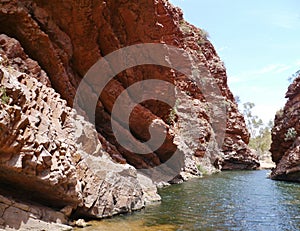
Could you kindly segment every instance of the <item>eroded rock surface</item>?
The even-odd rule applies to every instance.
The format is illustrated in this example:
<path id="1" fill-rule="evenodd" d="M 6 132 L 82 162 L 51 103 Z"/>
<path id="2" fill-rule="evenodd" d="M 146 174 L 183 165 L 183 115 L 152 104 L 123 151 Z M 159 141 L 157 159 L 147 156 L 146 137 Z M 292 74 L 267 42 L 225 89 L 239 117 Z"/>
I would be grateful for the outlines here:
<path id="1" fill-rule="evenodd" d="M 33 205 L 32 202 L 28 203 L 21 203 L 14 200 L 8 197 L 0 195 L 0 227 L 2 227 L 6 230 L 52 230 L 63 231 L 70 230 L 73 228 L 63 224 L 67 223 L 67 218 L 62 212 L 58 212 L 47 207 L 39 205 Z"/>
<path id="2" fill-rule="evenodd" d="M 230 141 L 218 149 L 225 155 L 217 154 L 210 158 L 212 163 L 218 159 L 218 167 L 223 165 L 225 169 L 256 168 L 258 164 L 257 158 L 252 154 L 247 145 L 249 138 L 242 115 L 238 112 L 236 103 L 227 85 L 226 71 L 210 42 L 207 40 L 205 32 L 190 25 L 183 18 L 180 9 L 174 7 L 166 1 L 139 0 L 131 1 L 78 1 L 17 1 L 1 1 L 0 20 L 1 24 L 0 31 L 17 39 L 22 45 L 28 55 L 39 63 L 47 73 L 52 86 L 71 106 L 79 83 L 90 67 L 100 58 L 120 48 L 130 45 L 141 43 L 163 43 L 184 49 L 193 57 L 197 58 L 201 67 L 218 83 L 222 96 L 228 112 L 227 116 L 226 135 Z M 173 141 L 175 137 L 170 133 L 163 147 L 147 155 L 140 155 L 130 152 L 119 145 L 112 133 L 110 122 L 112 106 L 115 100 L 122 91 L 137 81 L 149 79 L 161 79 L 173 83 L 190 96 L 190 100 L 198 99 L 201 103 L 200 107 L 209 107 L 200 91 L 191 79 L 171 69 L 149 65 L 147 66 L 131 68 L 121 73 L 112 81 L 108 85 L 102 93 L 98 102 L 96 113 L 96 128 L 104 138 L 102 144 L 107 140 L 106 151 L 116 160 L 122 163 L 127 162 L 137 168 L 147 168 L 159 165 L 170 157 L 176 148 Z M 149 136 L 147 130 L 154 119 L 163 119 L 167 128 L 169 122 L 170 106 L 152 101 L 147 101 L 134 109 L 131 116 L 130 128 L 138 140 L 147 140 Z M 202 145 L 196 153 L 197 157 L 204 157 L 207 152 L 208 140 L 214 136 L 208 111 L 199 111 L 199 116 L 205 126 L 199 137 L 203 137 Z M 91 99 L 97 97 L 92 86 L 87 85 L 85 90 Z M 122 128 L 122 121 L 114 118 L 118 122 Z M 126 136 L 126 131 L 121 132 Z M 111 68 L 108 63 L 107 69 Z"/>
<path id="3" fill-rule="evenodd" d="M 78 216 L 104 217 L 141 208 L 146 200 L 159 199 L 152 181 L 137 173 L 136 169 L 141 169 L 157 183 L 163 183 L 160 175 L 146 171 L 168 162 L 174 153 L 178 150 L 180 163 L 170 164 L 176 167 L 173 183 L 177 183 L 190 177 L 223 169 L 256 169 L 259 165 L 258 159 L 247 146 L 249 139 L 243 116 L 239 113 L 233 96 L 228 87 L 225 67 L 208 39 L 205 32 L 191 25 L 184 20 L 180 9 L 174 7 L 165 0 L 101 1 L 84 0 L 80 1 L 13 0 L 0 2 L 0 47 L 2 78 L 1 87 L 0 152 L 0 179 L 10 187 L 16 185 L 24 191 L 30 191 L 31 199 L 55 208 L 74 213 Z M 96 90 L 99 80 L 83 85 L 85 97 L 79 98 L 79 107 L 77 112 L 71 109 L 76 94 L 76 90 L 87 72 L 99 59 L 126 46 L 145 43 L 156 43 L 170 45 L 185 51 L 187 60 L 195 60 L 191 63 L 181 63 L 169 53 L 159 58 L 170 65 L 178 65 L 185 69 L 192 69 L 201 75 L 185 75 L 171 68 L 153 65 L 136 66 L 123 71 L 107 84 L 99 98 Z M 170 95 L 174 98 L 172 106 L 152 99 L 143 101 L 134 108 L 130 116 L 130 132 L 125 129 L 124 122 L 118 114 L 111 115 L 115 101 L 125 89 L 137 82 L 150 79 L 164 80 L 177 87 Z M 116 125 L 121 136 L 125 137 L 132 133 L 140 149 L 149 150 L 148 154 L 140 155 L 124 148 L 114 137 L 111 122 Z M 153 151 L 151 147 L 144 144 L 150 137 L 148 128 L 152 126 L 157 130 L 165 130 L 166 138 L 161 147 Z M 98 100 L 96 109 L 86 109 L 85 105 L 94 100 Z M 125 92 L 126 99 L 133 103 L 136 97 L 132 92 Z M 155 95 L 168 90 L 160 86 L 151 89 Z M 86 121 L 95 110 L 95 127 Z M 109 73 L 114 68 L 108 61 L 102 71 Z M 203 94 L 213 86 L 218 94 Z M 214 98 L 221 106 L 217 107 L 209 98 Z M 165 173 L 169 174 L 172 169 L 166 164 Z M 206 89 L 200 89 L 198 83 L 202 81 Z M 149 90 L 149 86 L 143 86 L 144 91 Z M 147 54 L 141 53 L 137 59 Z M 120 58 L 119 63 L 127 61 Z"/>
<path id="4" fill-rule="evenodd" d="M 272 159 L 276 164 L 276 168 L 272 171 L 271 178 L 281 180 L 293 181 L 300 182 L 300 125 L 299 121 L 300 109 L 300 76 L 295 79 L 288 89 L 286 96 L 288 100 L 285 106 L 282 110 L 278 111 L 275 117 L 275 124 L 272 130 L 272 142 L 271 147 Z"/>
<path id="5" fill-rule="evenodd" d="M 66 212 L 67 217 L 73 213 L 93 217 L 105 217 L 142 208 L 144 206 L 143 191 L 138 179 L 136 170 L 127 164 L 118 164 L 113 162 L 108 154 L 104 151 L 94 127 L 82 117 L 77 115 L 74 109 L 69 108 L 55 91 L 26 74 L 20 72 L 9 66 L 0 65 L 1 82 L 0 121 L 0 179 L 2 188 L 21 189 L 16 191 L 16 196 L 26 195 L 26 198 Z M 3 59 L 8 58 L 2 54 Z"/>

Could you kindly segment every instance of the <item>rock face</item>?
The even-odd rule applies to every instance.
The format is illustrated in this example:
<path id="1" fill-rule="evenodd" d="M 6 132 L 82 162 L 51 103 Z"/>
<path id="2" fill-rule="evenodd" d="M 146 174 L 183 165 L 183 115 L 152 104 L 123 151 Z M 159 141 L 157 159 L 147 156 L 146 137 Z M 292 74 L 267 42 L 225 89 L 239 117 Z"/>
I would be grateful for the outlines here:
<path id="1" fill-rule="evenodd" d="M 189 24 L 183 19 L 182 12 L 164 0 L 103 1 L 81 0 L 77 1 L 13 0 L 0 2 L 0 37 L 1 73 L 0 164 L 0 178 L 9 188 L 18 187 L 31 193 L 31 200 L 65 211 L 73 211 L 78 216 L 104 217 L 141 208 L 146 200 L 157 197 L 156 191 L 149 179 L 137 174 L 136 169 L 140 169 L 157 183 L 164 180 L 146 171 L 168 162 L 177 150 L 181 159 L 173 182 L 179 182 L 202 172 L 212 172 L 217 170 L 248 169 L 256 169 L 259 165 L 258 159 L 248 147 L 249 137 L 243 117 L 238 111 L 237 106 L 227 84 L 226 70 L 209 40 L 205 32 Z M 185 52 L 187 60 L 197 60 L 190 64 L 199 75 L 185 75 L 171 68 L 154 65 L 133 66 L 116 75 L 105 87 L 98 98 L 98 92 L 94 89 L 101 81 L 90 83 L 81 81 L 92 66 L 102 57 L 127 46 L 147 43 L 163 44 L 176 47 Z M 113 105 L 122 92 L 126 93 L 126 99 L 133 103 L 136 98 L 135 92 L 124 91 L 139 81 L 162 80 L 177 87 L 171 94 L 174 99 L 172 105 L 154 100 L 145 100 L 136 105 L 130 114 L 129 123 L 130 133 L 125 127 L 120 115 L 113 113 Z M 125 148 L 119 143 L 113 133 L 112 122 L 117 127 L 121 136 L 126 137 L 131 133 L 141 149 L 150 151 L 146 154 L 141 155 Z M 149 127 L 159 131 L 164 129 L 166 137 L 161 147 L 153 151 L 145 142 L 150 139 Z M 178 65 L 185 69 L 191 68 L 173 58 L 170 52 L 160 58 L 172 66 Z M 81 85 L 86 97 L 79 98 L 77 112 L 69 107 L 74 103 L 76 89 Z M 155 96 L 167 90 L 162 85 L 150 88 Z M 101 71 L 108 74 L 115 67 L 107 61 L 106 65 Z M 89 111 L 85 106 L 88 102 L 97 100 L 97 106 Z M 87 121 L 95 111 L 95 128 Z M 205 89 L 199 89 L 199 82 L 204 82 Z M 142 58 L 148 54 L 141 53 L 136 59 Z M 149 90 L 149 86 L 144 86 L 143 91 Z M 221 106 L 216 107 L 212 98 Z M 165 170 L 166 174 L 170 170 L 168 165 Z M 213 90 L 217 91 L 218 95 L 213 95 Z M 120 64 L 126 61 L 119 59 Z"/>
<path id="2" fill-rule="evenodd" d="M 0 195 L 0 226 L 5 228 L 5 230 L 70 230 L 73 228 L 62 224 L 67 222 L 67 218 L 62 212 L 58 212 L 51 209 L 47 207 L 39 205 L 35 205 L 31 203 L 21 203 L 7 197 Z M 1 190 L 1 194 L 3 193 Z"/>
<path id="3" fill-rule="evenodd" d="M 38 62 L 47 73 L 53 88 L 72 106 L 79 82 L 89 69 L 100 58 L 122 47 L 140 43 L 163 43 L 185 49 L 193 56 L 198 58 L 206 70 L 217 82 L 221 90 L 224 102 L 227 106 L 228 113 L 227 117 L 226 136 L 227 140 L 221 150 L 224 155 L 217 161 L 226 169 L 255 168 L 259 165 L 256 158 L 247 147 L 249 136 L 245 126 L 243 118 L 238 111 L 232 95 L 227 85 L 227 79 L 225 69 L 211 44 L 207 39 L 205 33 L 184 21 L 180 10 L 172 6 L 166 1 L 153 1 L 149 0 L 137 1 L 69 1 L 62 2 L 58 1 L 7 1 L 1 3 L 0 19 L 1 25 L 0 32 L 4 33 L 17 39 L 22 45 L 29 56 Z M 112 106 L 118 95 L 125 89 L 137 81 L 151 78 L 167 80 L 179 86 L 179 82 L 186 85 L 180 88 L 193 98 L 203 103 L 199 107 L 205 106 L 205 100 L 195 85 L 187 78 L 169 69 L 150 66 L 137 67 L 126 70 L 117 76 L 114 81 L 111 81 L 101 95 L 96 110 L 96 123 L 97 129 L 104 138 L 101 138 L 103 142 L 109 141 L 106 149 L 114 159 L 123 163 L 127 162 L 138 168 L 147 168 L 158 165 L 170 156 L 176 148 L 173 144 L 172 136 L 166 141 L 165 146 L 154 153 L 141 156 L 126 150 L 117 142 L 112 134 L 110 123 Z M 138 140 L 148 140 L 147 130 L 153 119 L 162 118 L 166 124 L 171 107 L 155 102 L 148 101 L 136 108 L 131 115 L 130 128 Z M 202 135 L 204 139 L 203 144 L 197 152 L 197 156 L 203 156 L 207 148 L 207 141 L 212 134 L 209 118 L 207 111 L 202 113 L 201 118 L 207 127 Z M 86 91 L 91 98 L 96 97 L 91 87 L 86 85 Z"/>
<path id="4" fill-rule="evenodd" d="M 278 111 L 275 117 L 275 124 L 272 130 L 272 142 L 271 147 L 272 159 L 276 164 L 276 168 L 272 171 L 271 178 L 279 180 L 283 180 L 300 182 L 300 136 L 299 138 L 300 130 L 299 118 L 300 106 L 299 102 L 300 98 L 300 76 L 295 79 L 288 89 L 286 96 L 288 100 L 285 106 L 282 110 Z"/>
<path id="5" fill-rule="evenodd" d="M 4 65 L 0 65 L 1 86 L 0 115 L 0 173 L 1 189 L 15 192 L 15 196 L 40 203 L 62 211 L 69 217 L 75 210 L 75 214 L 93 217 L 105 217 L 142 208 L 144 204 L 143 190 L 138 180 L 136 170 L 127 164 L 118 164 L 113 162 L 108 154 L 104 151 L 94 127 L 82 117 L 77 115 L 74 109 L 69 108 L 66 104 L 54 90 L 26 74 L 18 71 L 23 65 L 14 67 L 8 63 L 15 61 L 14 57 L 8 57 L 11 59 Z M 2 46 L 0 50 L 2 62 L 9 59 L 3 52 L 7 49 L 8 44 L 20 48 L 19 43 L 15 40 L 1 34 L 0 39 Z M 22 50 L 13 49 L 17 54 L 23 56 L 22 64 L 28 62 L 34 63 L 36 68 L 40 70 L 39 66 L 27 57 Z M 17 189 L 15 188 L 22 189 L 21 193 Z M 5 222 L 1 224 L 9 225 Z"/>

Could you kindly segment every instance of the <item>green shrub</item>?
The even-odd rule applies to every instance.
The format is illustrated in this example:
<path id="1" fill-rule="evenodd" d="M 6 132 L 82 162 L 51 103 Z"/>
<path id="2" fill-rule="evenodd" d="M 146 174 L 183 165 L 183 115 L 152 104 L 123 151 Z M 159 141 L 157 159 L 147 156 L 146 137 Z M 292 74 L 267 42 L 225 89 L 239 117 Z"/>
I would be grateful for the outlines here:
<path id="1" fill-rule="evenodd" d="M 201 165 L 199 165 L 201 164 L 197 165 L 197 168 L 199 171 L 200 172 L 204 175 L 207 175 L 208 173 L 206 169 Z"/>
<path id="2" fill-rule="evenodd" d="M 177 98 L 174 105 L 171 109 L 170 107 L 170 111 L 166 122 L 168 123 L 166 124 L 173 125 L 174 125 L 176 121 L 177 115 L 177 109 L 179 102 Z"/>
<path id="3" fill-rule="evenodd" d="M 181 31 L 185 34 L 187 34 L 191 32 L 191 29 L 189 25 L 183 20 L 181 21 L 180 22 L 180 27 Z"/>
<path id="4" fill-rule="evenodd" d="M 174 124 L 176 117 L 176 110 L 173 106 L 173 108 L 171 108 L 168 119 L 169 119 L 170 123 L 173 124 Z"/>
<path id="5" fill-rule="evenodd" d="M 10 98 L 8 95 L 7 97 L 6 90 L 4 87 L 1 87 L 0 90 L 1 99 L 2 103 L 7 104 L 9 103 L 10 99 Z"/>
<path id="6" fill-rule="evenodd" d="M 297 134 L 297 132 L 294 127 L 290 127 L 292 128 L 289 128 L 285 134 L 285 136 L 284 140 L 287 141 L 294 140 L 296 138 Z"/>
<path id="7" fill-rule="evenodd" d="M 210 36 L 208 32 L 204 29 L 200 29 L 200 35 L 206 39 L 208 39 Z"/>

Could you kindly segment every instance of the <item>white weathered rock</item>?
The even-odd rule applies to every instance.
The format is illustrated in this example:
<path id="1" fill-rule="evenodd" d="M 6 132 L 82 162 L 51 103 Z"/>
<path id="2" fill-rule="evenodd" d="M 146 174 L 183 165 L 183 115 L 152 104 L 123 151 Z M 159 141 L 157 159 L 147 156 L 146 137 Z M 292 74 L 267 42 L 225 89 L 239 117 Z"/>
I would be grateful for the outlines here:
<path id="1" fill-rule="evenodd" d="M 103 149 L 94 126 L 85 120 L 82 116 L 78 116 L 75 110 L 68 107 L 65 101 L 52 89 L 40 83 L 34 78 L 10 68 L 0 65 L 0 70 L 2 74 L 1 85 L 10 102 L 0 101 L 0 169 L 0 177 L 10 184 L 29 194 L 34 193 L 32 199 L 39 198 L 59 208 L 63 208 L 61 213 L 70 216 L 72 212 L 92 217 L 102 218 L 125 212 L 141 209 L 145 203 L 142 184 L 138 181 L 136 169 L 127 164 L 116 164 Z M 24 208 L 9 207 L 7 211 L 11 213 L 18 213 L 18 218 L 14 222 L 19 225 L 30 216 L 31 212 Z M 1 218 L 6 222 L 13 222 L 5 212 Z M 157 197 L 156 192 L 152 192 L 152 196 Z M 0 212 L 5 210 L 2 205 Z M 52 218 L 56 214 L 48 215 Z"/>
<path id="2" fill-rule="evenodd" d="M 27 202 L 17 202 L 14 200 L 0 195 L 0 229 L 3 228 L 6 230 L 42 230 L 70 230 L 73 228 L 65 224 L 67 223 L 67 217 L 62 213 L 56 211 L 44 206 L 38 205 L 34 205 Z"/>

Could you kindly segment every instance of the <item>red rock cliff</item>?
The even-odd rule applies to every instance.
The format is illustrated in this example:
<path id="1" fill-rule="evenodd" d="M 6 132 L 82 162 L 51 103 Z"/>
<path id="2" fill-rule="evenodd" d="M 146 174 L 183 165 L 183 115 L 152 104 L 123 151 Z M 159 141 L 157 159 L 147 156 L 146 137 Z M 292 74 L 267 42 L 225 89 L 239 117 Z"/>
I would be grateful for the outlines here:
<path id="1" fill-rule="evenodd" d="M 272 172 L 271 177 L 274 179 L 300 182 L 300 137 L 299 139 L 300 129 L 299 119 L 300 105 L 299 103 L 300 99 L 300 76 L 295 79 L 288 89 L 286 96 L 288 100 L 285 106 L 282 110 L 278 111 L 275 117 L 275 122 L 274 127 L 272 130 L 272 142 L 271 147 L 272 159 L 276 164 L 276 168 Z"/>
<path id="2" fill-rule="evenodd" d="M 12 138 L 2 141 L 3 145 L 0 149 L 2 166 L 13 173 L 10 178 L 0 170 L 0 178 L 10 184 L 17 184 L 21 187 L 26 188 L 22 180 L 27 173 L 33 176 L 27 180 L 34 190 L 45 190 L 45 194 L 51 192 L 51 204 L 61 203 L 60 207 L 70 204 L 75 208 L 79 206 L 78 213 L 101 217 L 138 208 L 143 205 L 142 190 L 136 178 L 136 172 L 128 167 L 127 163 L 139 169 L 149 169 L 167 162 L 177 149 L 182 159 L 177 170 L 178 180 L 185 179 L 190 175 L 199 175 L 199 170 L 203 167 L 210 171 L 214 169 L 254 169 L 259 166 L 258 159 L 248 148 L 249 136 L 243 117 L 238 111 L 234 98 L 228 87 L 225 67 L 203 31 L 189 24 L 183 19 L 182 12 L 164 0 L 133 0 L 101 1 L 85 0 L 45 1 L 12 0 L 0 2 L 0 34 L 6 34 L 1 36 L 0 45 L 4 69 L 11 68 L 20 72 L 26 73 L 29 77 L 16 77 L 16 82 L 5 81 L 0 83 L 3 87 L 2 98 L 7 96 L 14 100 L 3 103 L 3 110 L 16 114 L 15 119 L 5 116 L 2 125 L 6 128 L 2 132 L 16 126 L 20 132 L 10 134 Z M 96 116 L 96 126 L 102 152 L 107 153 L 116 161 L 124 165 L 111 164 L 111 170 L 121 174 L 116 176 L 116 184 L 100 186 L 96 185 L 93 189 L 100 189 L 94 194 L 91 186 L 77 189 L 85 180 L 89 166 L 79 167 L 76 154 L 82 148 L 72 141 L 74 134 L 68 135 L 64 122 L 73 112 L 65 104 L 62 110 L 57 106 L 65 103 L 60 98 L 65 99 L 69 107 L 73 105 L 77 88 L 88 71 L 99 59 L 126 46 L 145 43 L 154 43 L 175 46 L 196 62 L 192 63 L 194 70 L 209 76 L 208 82 L 200 76 L 193 79 L 171 68 L 152 65 L 136 66 L 123 71 L 107 84 L 99 99 L 92 83 L 83 86 L 85 95 L 92 100 L 97 99 Z M 113 134 L 111 120 L 119 129 L 119 133 L 124 137 L 129 136 L 123 122 L 117 115 L 111 116 L 115 100 L 128 87 L 139 81 L 151 79 L 163 80 L 177 87 L 172 105 L 154 100 L 146 100 L 134 107 L 130 115 L 130 130 L 142 149 L 150 150 L 148 154 L 142 155 L 129 151 L 119 144 Z M 39 112 L 46 122 L 57 123 L 58 131 L 47 133 L 46 127 L 41 140 L 27 142 L 23 127 L 30 126 L 33 133 L 39 134 L 37 128 L 43 120 L 30 117 L 29 108 Z M 156 129 L 166 128 L 166 138 L 161 147 L 154 151 L 143 143 L 149 139 L 148 128 L 152 126 Z M 123 179 L 122 172 L 133 180 L 125 187 L 125 191 L 131 189 L 128 200 L 121 195 L 112 193 L 107 201 L 109 209 L 105 210 L 105 199 L 96 196 L 113 189 L 117 191 L 119 179 Z M 208 90 L 214 83 L 220 94 L 213 96 L 224 109 L 225 115 L 212 103 L 196 83 L 203 81 Z M 46 179 L 39 177 L 47 170 L 50 175 L 53 169 L 48 159 L 54 161 L 63 159 L 68 154 L 67 161 L 61 171 L 62 176 L 56 174 Z M 25 79 L 31 77 L 37 79 L 26 87 L 40 88 L 36 92 L 42 91 L 44 96 L 32 97 L 20 89 L 19 84 L 24 84 Z M 24 102 L 16 99 L 24 97 L 33 101 L 22 112 L 13 105 Z M 63 147 L 63 144 L 54 142 L 60 135 L 67 139 L 71 147 Z M 84 153 L 95 152 L 94 134 L 83 140 L 93 143 L 92 148 Z M 161 59 L 172 65 L 176 65 L 176 60 L 168 54 Z M 8 164 L 12 157 L 22 160 L 22 165 L 16 166 Z M 80 98 L 78 103 L 81 107 L 77 112 L 82 112 L 88 100 Z M 152 90 L 154 96 L 166 90 L 161 86 Z M 135 98 L 134 93 L 128 93 L 126 97 L 133 102 Z M 99 184 L 106 180 L 91 174 Z M 108 63 L 103 70 L 109 72 L 113 67 Z M 46 156 L 39 168 L 39 156 Z M 224 137 L 218 137 L 219 130 L 224 130 Z M 110 169 L 107 159 L 105 173 Z M 24 153 L 22 147 L 29 147 L 28 152 Z M 118 172 L 115 166 L 125 166 Z M 36 195 L 41 202 L 45 199 L 40 195 Z M 151 175 L 152 179 L 159 182 L 159 178 Z M 49 114 L 45 113 L 44 107 L 50 109 Z M 54 179 L 57 188 L 51 188 Z M 91 112 L 87 111 L 83 115 L 89 116 Z M 86 123 L 81 118 L 79 124 Z M 196 139 L 191 139 L 191 135 L 195 135 Z M 41 179 L 44 184 L 37 184 Z M 56 118 L 49 120 L 47 116 Z M 65 179 L 69 175 L 74 178 Z M 52 102 L 50 98 L 58 99 Z"/>
<path id="3" fill-rule="evenodd" d="M 47 86 L 47 75 L 36 62 L 28 58 L 17 41 L 4 35 L 0 35 L 1 48 L 0 81 L 1 81 L 0 96 L 0 194 L 10 198 L 0 197 L 0 226 L 9 227 L 18 229 L 22 223 L 27 224 L 39 219 L 54 222 L 59 220 L 64 223 L 72 213 L 92 217 L 105 217 L 120 213 L 142 208 L 147 198 L 145 188 L 151 188 L 151 184 L 144 185 L 140 183 L 136 170 L 127 164 L 118 164 L 112 161 L 100 142 L 94 126 L 77 114 L 75 110 L 67 106 L 67 104 L 53 88 Z M 29 206 L 15 206 L 14 197 L 19 201 L 33 201 L 61 211 L 55 212 L 39 207 L 32 209 L 25 209 Z M 155 188 L 152 196 L 156 196 Z M 33 77 L 38 77 L 39 81 Z"/>

